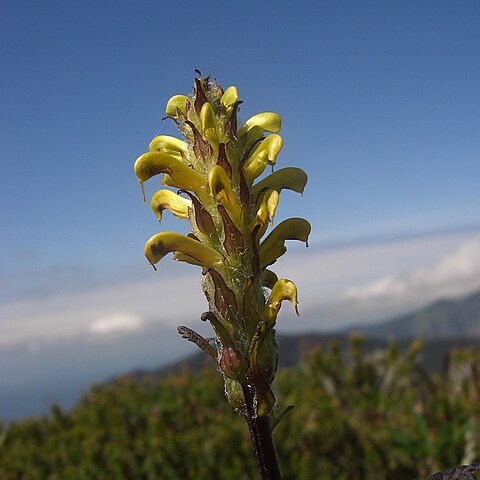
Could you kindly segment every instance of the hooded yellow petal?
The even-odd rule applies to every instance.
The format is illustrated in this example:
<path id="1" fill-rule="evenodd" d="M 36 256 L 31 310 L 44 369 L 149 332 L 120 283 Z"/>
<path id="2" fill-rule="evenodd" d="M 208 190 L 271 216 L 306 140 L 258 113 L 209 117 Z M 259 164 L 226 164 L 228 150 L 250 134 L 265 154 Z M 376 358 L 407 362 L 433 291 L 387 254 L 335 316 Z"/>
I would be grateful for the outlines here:
<path id="1" fill-rule="evenodd" d="M 256 214 L 255 218 L 250 226 L 250 230 L 253 231 L 257 225 L 260 225 L 260 228 L 257 233 L 257 238 L 261 238 L 265 232 L 270 221 L 273 222 L 275 214 L 279 201 L 279 195 L 277 191 L 270 189 L 263 193 L 261 202 Z"/>
<path id="2" fill-rule="evenodd" d="M 188 151 L 188 147 L 186 142 L 171 136 L 163 135 L 159 135 L 154 138 L 151 142 L 149 146 L 149 151 L 161 151 L 176 157 L 176 158 L 181 159 L 183 155 L 187 155 Z"/>
<path id="3" fill-rule="evenodd" d="M 235 103 L 237 102 L 239 97 L 237 87 L 233 86 L 229 86 L 225 91 L 220 100 L 227 110 L 227 111 L 232 108 Z"/>
<path id="4" fill-rule="evenodd" d="M 255 149 L 246 162 L 244 167 L 245 177 L 247 181 L 251 184 L 253 180 L 262 174 L 267 164 L 274 165 L 277 157 L 283 146 L 283 141 L 281 136 L 277 134 L 271 134 L 264 139 Z"/>
<path id="5" fill-rule="evenodd" d="M 152 177 L 158 174 L 163 173 L 168 175 L 171 182 L 171 186 L 181 189 L 193 191 L 201 195 L 205 188 L 206 184 L 206 179 L 200 173 L 185 165 L 178 159 L 164 152 L 146 152 L 136 160 L 134 167 L 135 172 L 138 178 L 139 183 L 143 183 Z"/>
<path id="6" fill-rule="evenodd" d="M 260 261 L 263 268 L 276 262 L 276 260 L 286 252 L 285 241 L 288 240 L 298 240 L 306 242 L 308 247 L 308 238 L 311 231 L 311 226 L 308 221 L 302 218 L 291 218 L 282 222 L 276 227 L 272 231 L 260 245 L 259 250 Z"/>
<path id="7" fill-rule="evenodd" d="M 298 294 L 296 285 L 288 279 L 282 278 L 275 283 L 273 287 L 269 298 L 266 304 L 263 317 L 266 322 L 271 326 L 275 326 L 276 319 L 282 303 L 285 300 L 289 300 L 293 305 L 297 315 L 299 315 L 298 308 Z"/>
<path id="8" fill-rule="evenodd" d="M 206 101 L 203 105 L 200 112 L 200 118 L 204 136 L 216 151 L 218 149 L 219 139 L 218 127 L 216 118 L 212 107 L 210 103 Z"/>
<path id="9" fill-rule="evenodd" d="M 302 169 L 294 167 L 288 167 L 275 171 L 266 177 L 252 187 L 252 196 L 256 200 L 261 192 L 267 189 L 275 189 L 280 193 L 282 189 L 288 189 L 303 194 L 308 178 L 306 173 Z"/>
<path id="10" fill-rule="evenodd" d="M 235 198 L 230 181 L 224 169 L 218 165 L 214 165 L 210 170 L 208 176 L 208 184 L 207 189 L 208 193 L 222 205 L 223 205 L 235 223 L 238 223 L 241 213 L 241 209 Z"/>
<path id="11" fill-rule="evenodd" d="M 255 115 L 246 121 L 244 125 L 238 130 L 237 137 L 239 137 L 253 130 L 256 132 L 267 132 L 278 133 L 281 129 L 281 117 L 277 113 L 271 112 L 263 112 Z"/>
<path id="12" fill-rule="evenodd" d="M 176 259 L 208 268 L 217 268 L 223 266 L 223 256 L 212 248 L 196 240 L 181 234 L 174 232 L 162 232 L 154 235 L 147 241 L 144 250 L 145 256 L 152 266 L 159 262 L 167 254 L 173 252 L 179 252 L 180 256 Z"/>
<path id="13" fill-rule="evenodd" d="M 192 202 L 169 190 L 163 189 L 158 191 L 152 196 L 151 203 L 151 207 L 160 222 L 162 218 L 162 213 L 165 209 L 169 210 L 172 214 L 178 218 L 188 218 L 189 209 L 192 205 Z"/>
<path id="14" fill-rule="evenodd" d="M 165 112 L 167 116 L 173 117 L 177 117 L 177 108 L 181 110 L 183 114 L 186 114 L 186 106 L 187 102 L 193 101 L 188 97 L 184 95 L 175 95 L 171 97 L 167 103 Z"/>

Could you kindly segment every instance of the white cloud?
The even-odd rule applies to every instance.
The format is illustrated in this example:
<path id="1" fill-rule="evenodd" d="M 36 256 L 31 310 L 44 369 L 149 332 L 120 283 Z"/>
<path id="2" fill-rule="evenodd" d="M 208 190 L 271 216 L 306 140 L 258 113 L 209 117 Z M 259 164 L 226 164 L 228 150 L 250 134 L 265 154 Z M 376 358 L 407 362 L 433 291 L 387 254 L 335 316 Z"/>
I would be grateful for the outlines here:
<path id="1" fill-rule="evenodd" d="M 289 242 L 289 252 L 272 267 L 279 276 L 292 279 L 298 285 L 301 317 L 297 320 L 287 304 L 283 310 L 278 326 L 280 330 L 300 331 L 308 329 L 322 330 L 341 327 L 347 323 L 379 319 L 401 310 L 405 311 L 446 295 L 461 295 L 480 285 L 480 235 L 458 234 L 354 246 L 322 251 L 319 247 L 295 248 L 295 242 Z M 128 333 L 154 322 L 165 325 L 175 333 L 175 327 L 181 324 L 200 326 L 199 315 L 208 308 L 200 286 L 201 271 L 189 266 L 183 266 L 166 258 L 156 274 L 145 268 L 144 280 L 100 287 L 97 283 L 90 290 L 0 304 L 0 347 L 11 346 L 27 342 L 54 342 L 83 335 L 100 336 L 111 332 Z"/>
<path id="2" fill-rule="evenodd" d="M 364 285 L 348 288 L 345 294 L 346 299 L 365 301 L 372 301 L 389 297 L 395 297 L 400 300 L 406 297 L 415 298 L 419 296 L 455 296 L 480 287 L 480 239 L 474 239 L 461 244 L 456 250 L 438 259 L 432 266 L 421 266 L 399 276 L 386 275 Z"/>
<path id="3" fill-rule="evenodd" d="M 88 329 L 91 333 L 102 335 L 118 332 L 131 332 L 140 329 L 144 323 L 143 319 L 139 315 L 129 312 L 118 312 L 99 317 L 91 323 Z"/>
<path id="4" fill-rule="evenodd" d="M 321 248 L 297 248 L 289 252 L 272 267 L 279 276 L 284 276 L 293 280 L 299 288 L 300 300 L 302 309 L 309 309 L 322 304 L 354 298 L 345 295 L 345 292 L 357 291 L 380 280 L 387 282 L 389 278 L 396 279 L 418 269 L 429 267 L 448 257 L 462 245 L 480 241 L 480 235 L 456 235 L 450 234 L 362 245 L 356 245 L 323 251 Z"/>
<path id="5" fill-rule="evenodd" d="M 97 288 L 92 291 L 59 295 L 43 299 L 23 300 L 0 306 L 0 347 L 36 340 L 55 342 L 60 339 L 86 334 L 99 333 L 99 329 L 109 330 L 107 319 L 111 319 L 110 329 L 116 324 L 113 319 L 120 312 L 127 312 L 141 319 L 142 323 L 149 322 L 158 322 L 172 327 L 199 317 L 201 312 L 206 309 L 206 303 L 203 298 L 199 279 L 200 273 L 191 268 L 191 274 L 172 277 L 161 272 L 154 273 L 147 270 L 145 276 L 151 279 L 147 281 Z M 124 326 L 128 323 L 124 318 Z M 94 324 L 98 326 L 92 331 Z M 118 319 L 117 326 L 122 322 Z"/>
<path id="6" fill-rule="evenodd" d="M 333 330 L 360 323 L 371 323 L 420 308 L 440 298 L 451 298 L 465 295 L 480 287 L 480 235 L 471 233 L 432 236 L 408 240 L 356 246 L 324 252 L 308 252 L 304 256 L 298 251 L 290 255 L 280 267 L 279 273 L 288 275 L 299 287 L 300 311 L 302 315 L 297 321 L 286 306 L 283 310 L 277 326 L 279 330 L 291 332 L 302 330 Z"/>

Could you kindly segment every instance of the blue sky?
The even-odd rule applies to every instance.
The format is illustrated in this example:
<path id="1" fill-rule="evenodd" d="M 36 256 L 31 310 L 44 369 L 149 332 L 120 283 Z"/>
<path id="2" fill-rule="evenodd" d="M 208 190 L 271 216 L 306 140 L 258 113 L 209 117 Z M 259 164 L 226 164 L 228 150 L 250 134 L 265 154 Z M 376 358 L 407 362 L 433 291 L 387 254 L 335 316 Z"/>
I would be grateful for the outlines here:
<path id="1" fill-rule="evenodd" d="M 421 286 L 426 295 L 404 306 L 413 306 L 440 295 L 458 293 L 452 282 L 470 286 L 480 271 L 480 28 L 480 4 L 475 1 L 366 1 L 240 2 L 132 2 L 52 1 L 45 2 L 5 1 L 0 4 L 0 156 L 1 160 L 0 217 L 0 338 L 25 339 L 49 332 L 79 334 L 112 322 L 131 330 L 158 308 L 153 300 L 150 310 L 134 303 L 140 285 L 160 285 L 169 275 L 182 281 L 191 269 L 167 260 L 156 278 L 143 257 L 143 243 L 160 228 L 144 204 L 133 171 L 133 163 L 156 133 L 176 134 L 169 122 L 162 122 L 165 103 L 173 94 L 191 92 L 194 67 L 217 78 L 223 86 L 236 85 L 244 102 L 240 114 L 242 119 L 264 110 L 279 112 L 283 119 L 284 148 L 278 159 L 278 166 L 301 166 L 310 176 L 304 198 L 286 192 L 282 197 L 278 218 L 294 215 L 308 217 L 313 227 L 311 255 L 296 263 L 313 269 L 305 274 L 320 291 L 304 286 L 307 307 L 313 309 L 317 297 L 328 303 L 329 294 L 360 300 L 379 293 L 403 291 L 403 301 Z M 182 230 L 182 224 L 166 215 L 161 229 Z M 126 306 L 126 284 L 130 288 L 131 312 Z M 349 246 L 346 251 L 327 253 L 340 245 Z M 92 309 L 79 315 L 86 304 Z"/>
<path id="2" fill-rule="evenodd" d="M 279 164 L 300 165 L 310 174 L 310 185 L 304 199 L 288 198 L 285 215 L 301 211 L 312 220 L 316 240 L 410 232 L 478 223 L 480 210 L 479 114 L 480 110 L 480 29 L 480 8 L 477 2 L 301 2 L 292 9 L 291 2 L 243 2 L 228 8 L 224 2 L 2 2 L 0 99 L 2 107 L 0 115 L 2 171 L 1 208 L 1 268 L 11 271 L 33 265 L 81 264 L 95 266 L 142 262 L 142 240 L 156 229 L 155 220 L 142 205 L 131 165 L 157 132 L 173 132 L 171 126 L 162 122 L 164 103 L 175 93 L 190 92 L 195 67 L 216 76 L 223 85 L 236 84 L 245 103 L 241 113 L 243 119 L 258 111 L 273 110 L 283 115 L 285 147 Z"/>

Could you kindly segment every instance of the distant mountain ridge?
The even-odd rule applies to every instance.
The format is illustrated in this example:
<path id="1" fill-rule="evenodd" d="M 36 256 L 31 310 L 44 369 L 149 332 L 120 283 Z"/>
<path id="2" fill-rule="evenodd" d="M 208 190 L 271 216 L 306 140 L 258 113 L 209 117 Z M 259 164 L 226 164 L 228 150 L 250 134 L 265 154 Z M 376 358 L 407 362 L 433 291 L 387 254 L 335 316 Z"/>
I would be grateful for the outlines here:
<path id="1" fill-rule="evenodd" d="M 399 316 L 384 322 L 356 327 L 351 327 L 346 331 L 355 331 L 363 333 L 367 337 L 387 338 L 392 337 L 399 339 L 408 338 L 421 338 L 429 340 L 459 338 L 480 338 L 480 290 L 468 296 L 453 300 L 441 300 L 415 312 Z"/>
<path id="2" fill-rule="evenodd" d="M 279 368 L 293 367 L 299 363 L 303 356 L 315 347 L 328 348 L 332 343 L 336 343 L 342 352 L 347 352 L 350 344 L 350 337 L 349 333 L 337 334 L 327 334 L 309 333 L 311 334 L 292 335 L 281 337 L 278 342 L 279 358 Z M 473 348 L 480 351 L 480 338 L 444 338 L 440 339 L 425 340 L 420 357 L 420 362 L 425 370 L 429 372 L 440 372 L 445 366 L 451 351 L 456 348 Z M 146 377 L 160 379 L 165 376 L 184 370 L 193 371 L 199 371 L 205 368 L 216 368 L 211 358 L 203 352 L 199 352 L 172 363 L 153 370 L 147 369 L 142 369 L 129 372 L 128 374 L 139 379 Z M 364 350 L 369 354 L 386 348 L 389 343 L 388 339 L 364 337 Z M 399 351 L 403 352 L 410 346 L 413 340 L 412 338 L 401 338 L 396 341 Z M 114 382 L 120 377 L 115 377 L 110 382 Z"/>
<path id="3" fill-rule="evenodd" d="M 422 365 L 429 371 L 440 371 L 448 354 L 454 348 L 473 347 L 480 350 L 480 290 L 470 295 L 456 300 L 441 300 L 415 312 L 397 317 L 374 325 L 350 327 L 337 333 L 330 334 L 308 333 L 296 335 L 278 335 L 279 368 L 295 366 L 305 354 L 314 347 L 326 348 L 331 342 L 337 342 L 344 352 L 348 347 L 350 334 L 354 332 L 361 333 L 364 337 L 364 348 L 368 353 L 384 348 L 392 337 L 397 341 L 400 350 L 405 350 L 413 339 L 421 338 L 425 340 L 422 356 Z M 206 366 L 214 366 L 211 358 L 200 352 L 179 361 L 154 370 L 138 370 L 131 373 L 135 376 L 141 377 L 145 375 L 159 377 L 183 369 L 196 371 Z"/>

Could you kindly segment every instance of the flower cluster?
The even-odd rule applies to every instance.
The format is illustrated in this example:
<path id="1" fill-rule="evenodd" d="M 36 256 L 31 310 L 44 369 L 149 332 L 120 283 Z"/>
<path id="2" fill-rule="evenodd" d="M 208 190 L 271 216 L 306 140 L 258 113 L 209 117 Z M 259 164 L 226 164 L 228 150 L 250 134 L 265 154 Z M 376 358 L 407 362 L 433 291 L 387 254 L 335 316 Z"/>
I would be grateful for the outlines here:
<path id="1" fill-rule="evenodd" d="M 299 240 L 307 243 L 311 228 L 309 223 L 301 218 L 290 218 L 280 223 L 265 237 L 268 228 L 273 222 L 281 190 L 288 189 L 302 194 L 308 178 L 303 170 L 293 167 L 284 168 L 262 177 L 267 166 L 273 167 L 282 148 L 281 119 L 277 113 L 265 112 L 254 115 L 239 127 L 237 117 L 240 103 L 237 88 L 232 85 L 224 91 L 213 79 L 198 76 L 191 96 L 175 95 L 166 104 L 166 115 L 174 121 L 185 140 L 163 135 L 155 137 L 149 145 L 149 150 L 136 160 L 134 169 L 140 184 L 161 173 L 163 177 L 162 184 L 177 190 L 161 189 L 151 197 L 151 208 L 160 221 L 165 209 L 177 217 L 190 220 L 192 232 L 187 236 L 172 232 L 156 233 L 145 244 L 145 256 L 153 267 L 168 253 L 173 253 L 174 259 L 202 267 L 203 288 L 210 309 L 201 316 L 202 320 L 210 322 L 217 338 L 214 346 L 188 327 L 179 327 L 179 332 L 213 357 L 224 377 L 226 397 L 234 408 L 244 412 L 245 404 L 244 394 L 246 387 L 254 391 L 257 416 L 267 416 L 276 402 L 270 386 L 277 370 L 277 352 L 274 327 L 282 302 L 287 299 L 297 308 L 297 288 L 291 280 L 278 278 L 268 267 L 286 252 L 285 240 Z"/>

